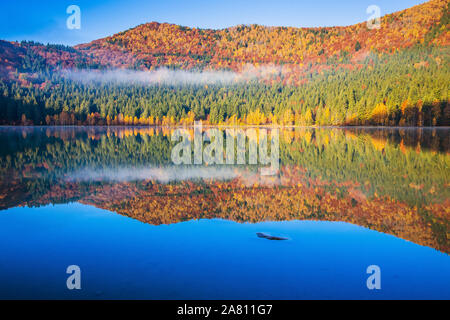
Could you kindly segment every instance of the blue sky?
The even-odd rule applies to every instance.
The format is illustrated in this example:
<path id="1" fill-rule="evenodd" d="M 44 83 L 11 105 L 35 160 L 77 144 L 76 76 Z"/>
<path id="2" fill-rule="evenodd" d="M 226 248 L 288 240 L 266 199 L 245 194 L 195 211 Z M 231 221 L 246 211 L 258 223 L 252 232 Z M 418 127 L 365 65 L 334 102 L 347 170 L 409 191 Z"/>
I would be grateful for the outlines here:
<path id="1" fill-rule="evenodd" d="M 45 43 L 58 43 L 72 45 L 90 41 L 122 31 L 143 23 L 152 21 L 173 23 L 191 27 L 210 28 L 218 29 L 241 24 L 251 24 L 255 23 L 264 25 L 305 27 L 322 26 L 348 25 L 367 20 L 366 8 L 373 4 L 380 6 L 382 15 L 404 9 L 423 2 L 424 0 L 319 0 L 230 0 L 226 1 L 202 0 L 165 0 L 161 1 L 143 0 L 128 0 L 124 1 L 114 0 L 107 1 L 103 0 L 69 0 L 51 1 L 47 0 L 35 1 L 27 0 L 25 1 L 3 1 L 0 16 L 0 39 L 13 40 L 33 40 Z M 73 3 L 81 8 L 81 30 L 69 30 L 66 26 L 66 21 L 69 16 L 66 12 L 66 8 Z"/>

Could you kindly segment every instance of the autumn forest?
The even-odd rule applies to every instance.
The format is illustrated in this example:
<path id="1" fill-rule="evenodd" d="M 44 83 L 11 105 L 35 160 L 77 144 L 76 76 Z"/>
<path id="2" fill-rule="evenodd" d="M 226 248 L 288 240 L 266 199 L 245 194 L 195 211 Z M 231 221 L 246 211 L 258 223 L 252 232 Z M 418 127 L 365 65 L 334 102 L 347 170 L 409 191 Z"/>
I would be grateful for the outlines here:
<path id="1" fill-rule="evenodd" d="M 0 41 L 0 125 L 138 125 L 142 126 L 190 124 L 197 120 L 213 125 L 225 125 L 344 126 L 372 125 L 377 126 L 450 126 L 450 110 L 448 88 L 450 57 L 449 2 L 445 0 L 431 0 L 423 4 L 382 17 L 380 29 L 368 29 L 366 22 L 346 27 L 302 28 L 243 25 L 220 30 L 200 29 L 155 22 L 144 24 L 109 37 L 72 47 L 24 41 L 20 42 Z M 181 84 L 161 81 L 121 81 L 109 76 L 111 71 L 119 71 L 133 78 L 163 72 L 195 78 L 213 74 L 216 80 L 190 81 Z M 83 81 L 76 74 L 88 74 L 99 80 Z M 225 77 L 226 81 L 217 79 L 218 75 Z"/>

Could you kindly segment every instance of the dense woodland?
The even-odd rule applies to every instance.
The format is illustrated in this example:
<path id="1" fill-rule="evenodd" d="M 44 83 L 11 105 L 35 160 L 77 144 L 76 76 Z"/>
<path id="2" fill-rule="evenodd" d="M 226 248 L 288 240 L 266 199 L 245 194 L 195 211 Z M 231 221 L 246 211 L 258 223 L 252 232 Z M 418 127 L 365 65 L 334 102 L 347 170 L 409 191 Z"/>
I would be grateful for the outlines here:
<path id="1" fill-rule="evenodd" d="M 382 125 L 423 126 L 450 125 L 450 111 L 447 81 L 450 77 L 450 48 L 415 47 L 395 54 L 369 54 L 363 62 L 363 67 L 356 70 L 338 69 L 311 74 L 311 80 L 301 86 L 263 83 L 258 81 L 228 85 L 185 85 L 181 86 L 108 83 L 84 83 L 67 79 L 51 72 L 43 72 L 40 76 L 46 80 L 39 88 L 32 86 L 24 87 L 17 83 L 0 82 L 0 117 L 5 124 L 67 125 L 71 124 L 104 125 L 164 125 L 180 123 L 190 124 L 195 120 L 202 120 L 212 124 L 249 124 L 253 125 L 268 124 L 293 125 Z"/>
<path id="2" fill-rule="evenodd" d="M 258 25 L 244 25 L 218 30 L 190 28 L 171 24 L 154 22 L 140 25 L 129 30 L 89 43 L 76 46 L 81 52 L 90 54 L 92 58 L 100 64 L 114 67 L 131 66 L 143 69 L 152 69 L 163 66 L 169 66 L 177 68 L 229 68 L 238 72 L 245 64 L 262 65 L 272 63 L 289 67 L 306 65 L 312 63 L 319 67 L 331 57 L 337 57 L 343 64 L 344 55 L 351 55 L 357 60 L 359 55 L 371 51 L 393 52 L 419 44 L 443 46 L 449 44 L 448 14 L 448 0 L 432 0 L 420 5 L 382 17 L 379 30 L 368 28 L 365 22 L 345 27 L 304 28 L 282 27 L 269 27 Z M 293 67 L 293 73 L 298 74 L 298 70 Z M 295 79 L 295 74 L 289 76 Z"/>
<path id="3" fill-rule="evenodd" d="M 369 30 L 365 23 L 347 27 L 319 28 L 295 28 L 252 26 L 241 26 L 220 30 L 206 30 L 154 23 L 145 24 L 112 36 L 72 48 L 58 45 L 47 45 L 31 42 L 11 43 L 0 40 L 0 124 L 25 125 L 158 125 L 191 124 L 195 120 L 202 120 L 208 124 L 253 125 L 378 125 L 401 126 L 450 126 L 450 110 L 448 90 L 450 60 L 449 0 L 431 0 L 421 5 L 382 17 L 381 29 Z M 64 70 L 88 70 L 97 74 L 115 68 L 150 71 L 162 67 L 180 70 L 232 70 L 238 73 L 250 65 L 255 68 L 263 66 L 277 66 L 278 70 L 261 78 L 231 84 L 179 85 L 104 82 L 100 83 L 76 81 L 64 76 Z"/>

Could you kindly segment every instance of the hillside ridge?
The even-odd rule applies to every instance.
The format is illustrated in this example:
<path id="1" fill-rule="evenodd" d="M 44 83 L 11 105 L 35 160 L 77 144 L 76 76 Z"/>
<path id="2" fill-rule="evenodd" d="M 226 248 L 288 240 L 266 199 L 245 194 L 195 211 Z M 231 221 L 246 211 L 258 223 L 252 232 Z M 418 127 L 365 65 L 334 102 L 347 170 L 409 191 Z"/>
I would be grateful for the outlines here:
<path id="1" fill-rule="evenodd" d="M 152 22 L 140 25 L 114 35 L 76 46 L 78 50 L 90 54 L 102 64 L 109 63 L 115 67 L 135 67 L 139 69 L 148 70 L 163 66 L 169 66 L 184 69 L 201 68 L 241 70 L 245 64 L 286 64 L 325 63 L 328 58 L 333 56 L 352 55 L 373 50 L 394 52 L 401 49 L 413 46 L 419 43 L 445 46 L 450 44 L 450 35 L 448 24 L 439 27 L 432 36 L 429 35 L 439 24 L 443 16 L 448 15 L 448 0 L 432 0 L 407 9 L 383 16 L 380 29 L 369 30 L 364 22 L 344 27 L 323 27 L 307 28 L 262 26 L 257 24 L 236 26 L 223 29 L 200 29 L 180 26 L 175 24 Z"/>

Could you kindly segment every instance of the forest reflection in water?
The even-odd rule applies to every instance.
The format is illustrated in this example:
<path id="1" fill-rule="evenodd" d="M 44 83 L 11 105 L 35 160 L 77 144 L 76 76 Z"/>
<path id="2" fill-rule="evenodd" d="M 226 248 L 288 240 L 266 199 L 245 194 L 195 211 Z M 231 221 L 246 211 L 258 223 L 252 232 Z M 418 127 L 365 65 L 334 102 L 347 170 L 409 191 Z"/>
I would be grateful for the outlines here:
<path id="1" fill-rule="evenodd" d="M 301 220 L 343 221 L 386 233 L 449 253 L 450 173 L 450 130 L 446 128 L 427 129 L 423 128 L 280 128 L 280 170 L 276 176 L 262 176 L 258 165 L 209 166 L 201 165 L 175 166 L 171 160 L 171 151 L 175 144 L 170 138 L 175 128 L 125 127 L 65 127 L 12 128 L 4 127 L 0 129 L 0 210 L 20 206 L 36 207 L 51 204 L 78 202 L 115 212 L 154 225 L 169 224 L 196 219 L 211 219 L 218 218 L 241 222 Z"/>

